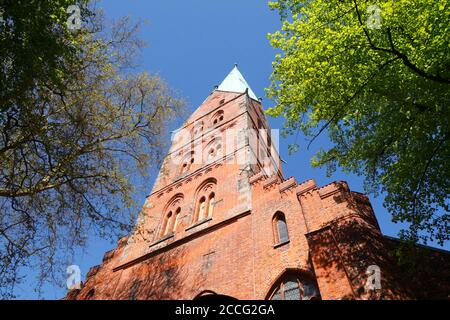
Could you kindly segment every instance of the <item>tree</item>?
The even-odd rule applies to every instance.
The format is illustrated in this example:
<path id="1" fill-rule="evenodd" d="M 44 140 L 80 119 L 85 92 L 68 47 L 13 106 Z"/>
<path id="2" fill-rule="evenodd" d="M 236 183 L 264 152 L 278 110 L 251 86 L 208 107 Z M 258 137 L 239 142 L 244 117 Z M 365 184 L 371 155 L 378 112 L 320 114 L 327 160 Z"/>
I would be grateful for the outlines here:
<path id="1" fill-rule="evenodd" d="M 29 95 L 36 86 L 47 86 L 51 89 L 64 90 L 65 83 L 70 77 L 71 68 L 77 61 L 77 53 L 81 49 L 75 40 L 76 34 L 72 33 L 67 26 L 70 16 L 67 11 L 70 5 L 76 4 L 80 10 L 80 16 L 85 24 L 89 24 L 95 13 L 87 7 L 88 0 L 31 0 L 27 1 L 7 0 L 0 0 L 0 53 L 0 60 L 2 64 L 2 71 L 0 75 L 0 110 L 3 111 L 15 104 L 24 104 L 29 99 Z"/>
<path id="2" fill-rule="evenodd" d="M 285 116 L 284 135 L 300 131 L 310 138 L 309 147 L 316 137 L 327 131 L 333 146 L 326 150 L 320 149 L 312 160 L 312 166 L 325 166 L 329 175 L 339 166 L 348 172 L 364 175 L 366 192 L 386 192 L 385 206 L 391 214 L 394 222 L 406 222 L 410 226 L 401 231 L 401 237 L 415 242 L 437 240 L 441 245 L 450 238 L 449 194 L 450 190 L 450 110 L 450 99 L 449 9 L 447 1 L 411 0 L 396 1 L 324 0 L 307 1 L 295 0 L 280 0 L 269 5 L 279 11 L 284 22 L 281 30 L 269 35 L 271 45 L 283 53 L 276 56 L 268 95 L 276 100 L 275 106 L 268 111 L 269 116 Z M 294 145 L 290 150 L 295 151 L 298 146 Z"/>
<path id="3" fill-rule="evenodd" d="M 51 18 L 38 23 L 32 19 L 34 13 L 26 11 L 30 22 L 29 29 L 19 31 L 22 11 L 39 9 L 24 5 L 26 9 L 14 4 L 12 11 L 5 10 L 4 17 L 11 30 L 2 29 L 2 69 L 7 70 L 2 81 L 2 98 L 0 122 L 0 295 L 4 298 L 12 297 L 12 291 L 20 279 L 21 268 L 28 267 L 39 270 L 40 281 L 55 279 L 61 284 L 69 261 L 75 250 L 84 246 L 89 234 L 95 232 L 104 237 L 113 238 L 129 231 L 137 215 L 133 200 L 134 184 L 137 174 L 145 175 L 151 167 L 160 163 L 165 143 L 163 138 L 170 123 L 182 110 L 183 103 L 159 77 L 137 72 L 132 68 L 135 55 L 142 44 L 136 36 L 138 25 L 130 26 L 128 19 L 121 20 L 108 31 L 104 30 L 104 23 L 96 11 L 85 9 L 93 20 L 75 33 L 66 30 L 66 5 L 71 1 L 47 1 L 45 5 L 55 4 L 55 10 L 65 13 L 56 19 Z M 20 46 L 25 53 L 13 46 L 4 46 L 5 34 L 12 39 L 29 39 Z M 49 43 L 40 41 L 42 34 L 34 27 L 49 33 Z M 22 31 L 20 37 L 10 35 Z"/>

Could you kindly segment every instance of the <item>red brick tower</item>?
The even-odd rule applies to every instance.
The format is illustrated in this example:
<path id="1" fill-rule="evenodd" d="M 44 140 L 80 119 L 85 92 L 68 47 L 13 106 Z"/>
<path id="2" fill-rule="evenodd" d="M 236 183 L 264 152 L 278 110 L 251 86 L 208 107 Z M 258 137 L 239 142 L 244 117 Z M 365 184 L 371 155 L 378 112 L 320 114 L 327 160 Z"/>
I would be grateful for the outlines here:
<path id="1" fill-rule="evenodd" d="M 171 147 L 152 190 L 145 203 L 139 222 L 131 236 L 120 240 L 116 249 L 105 254 L 102 265 L 91 269 L 81 290 L 70 291 L 67 299 L 192 299 L 208 294 L 219 294 L 241 299 L 337 299 L 406 298 L 411 296 L 396 279 L 385 249 L 385 239 L 381 234 L 370 204 L 366 196 L 350 191 L 345 182 L 334 182 L 320 188 L 311 180 L 298 184 L 294 178 L 286 179 L 283 174 L 277 149 L 276 135 L 271 135 L 261 104 L 235 66 L 223 82 L 190 117 L 182 128 L 174 133 Z"/>

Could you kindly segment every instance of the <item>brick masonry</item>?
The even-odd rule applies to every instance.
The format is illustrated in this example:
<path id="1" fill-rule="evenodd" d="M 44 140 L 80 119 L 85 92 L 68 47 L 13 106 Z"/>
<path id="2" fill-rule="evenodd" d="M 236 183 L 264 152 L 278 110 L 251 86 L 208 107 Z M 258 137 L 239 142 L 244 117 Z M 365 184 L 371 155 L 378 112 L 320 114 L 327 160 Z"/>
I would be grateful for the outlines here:
<path id="1" fill-rule="evenodd" d="M 130 236 L 119 240 L 117 248 L 105 254 L 102 265 L 91 268 L 81 289 L 69 291 L 65 299 L 194 299 L 206 291 L 241 299 L 268 299 L 281 278 L 288 272 L 316 283 L 322 299 L 392 299 L 447 298 L 449 293 L 449 253 L 429 250 L 430 261 L 442 269 L 441 275 L 427 281 L 427 274 L 421 274 L 413 281 L 404 281 L 390 251 L 397 246 L 397 242 L 382 235 L 369 201 L 365 195 L 351 191 L 345 182 L 335 182 L 319 187 L 312 179 L 298 184 L 294 177 L 285 179 L 276 149 L 276 141 L 270 143 L 265 133 L 270 128 L 259 101 L 251 99 L 247 93 L 234 93 L 215 90 L 191 116 L 180 131 L 173 136 L 173 142 L 151 193 L 146 200 L 138 224 Z M 194 220 L 198 199 L 205 192 L 215 191 L 212 216 L 198 221 Z M 290 241 L 277 243 L 273 220 L 277 211 L 284 213 Z M 371 291 L 364 288 L 368 277 L 366 270 L 371 265 L 379 265 L 381 273 L 381 289 Z M 162 235 L 166 212 L 180 208 L 174 232 Z M 217 154 L 209 158 L 210 149 Z"/>

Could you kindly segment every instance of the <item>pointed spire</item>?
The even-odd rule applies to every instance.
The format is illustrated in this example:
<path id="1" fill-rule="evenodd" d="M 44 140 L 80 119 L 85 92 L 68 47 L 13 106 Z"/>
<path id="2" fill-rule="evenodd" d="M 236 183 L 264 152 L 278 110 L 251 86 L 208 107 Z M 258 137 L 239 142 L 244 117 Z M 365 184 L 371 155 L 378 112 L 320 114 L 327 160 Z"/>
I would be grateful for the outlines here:
<path id="1" fill-rule="evenodd" d="M 231 71 L 218 88 L 218 90 L 222 91 L 233 92 L 243 93 L 247 90 L 250 97 L 255 100 L 259 100 L 258 99 L 250 87 L 241 73 L 238 68 L 237 63 L 236 63 Z"/>

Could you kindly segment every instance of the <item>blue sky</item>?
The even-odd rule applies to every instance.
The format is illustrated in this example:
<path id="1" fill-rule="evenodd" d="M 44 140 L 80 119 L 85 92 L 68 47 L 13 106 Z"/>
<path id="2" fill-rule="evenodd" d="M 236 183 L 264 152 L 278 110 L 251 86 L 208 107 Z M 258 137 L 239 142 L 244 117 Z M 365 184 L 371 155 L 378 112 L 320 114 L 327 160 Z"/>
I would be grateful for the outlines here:
<path id="1" fill-rule="evenodd" d="M 140 37 L 148 43 L 139 60 L 142 69 L 152 73 L 157 73 L 169 83 L 188 103 L 189 111 L 193 111 L 224 78 L 236 63 L 257 96 L 264 97 L 264 88 L 268 87 L 275 52 L 270 46 L 267 39 L 267 33 L 276 31 L 281 24 L 277 13 L 269 10 L 266 1 L 256 0 L 134 0 L 104 0 L 99 2 L 98 6 L 103 8 L 107 19 L 112 19 L 127 15 L 131 16 L 133 20 L 145 20 L 149 22 L 142 27 Z M 283 166 L 286 177 L 295 176 L 298 182 L 313 178 L 321 185 L 337 180 L 346 180 L 352 190 L 363 192 L 363 178 L 352 175 L 347 175 L 338 171 L 331 177 L 326 177 L 325 169 L 314 169 L 310 167 L 309 161 L 312 155 L 321 147 L 330 146 L 327 137 L 322 135 L 309 149 L 305 151 L 305 140 L 299 137 L 297 141 L 302 147 L 299 152 L 293 155 L 288 155 L 288 145 L 296 141 L 295 137 L 280 140 L 280 154 L 287 163 Z M 113 248 L 117 239 L 104 240 L 92 237 L 85 252 L 78 255 L 73 262 L 81 267 L 83 278 L 90 267 L 100 263 L 105 252 Z M 391 223 L 390 217 L 382 205 L 383 197 L 374 198 L 370 196 L 371 201 L 383 233 L 395 237 L 401 225 Z M 32 292 L 33 277 L 28 282 L 18 287 L 16 293 L 19 298 L 32 299 L 37 298 L 36 293 Z M 58 299 L 64 296 L 66 289 L 47 285 L 41 298 L 50 299 Z M 151 189 L 154 177 L 154 172 L 146 187 L 137 194 L 138 200 L 143 204 L 145 197 Z M 280 128 L 283 120 L 268 118 L 273 129 Z M 274 104 L 265 97 L 263 103 L 266 109 Z M 445 249 L 450 249 L 448 244 Z"/>

